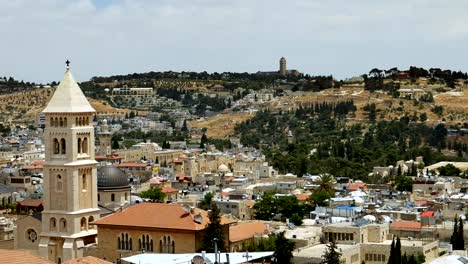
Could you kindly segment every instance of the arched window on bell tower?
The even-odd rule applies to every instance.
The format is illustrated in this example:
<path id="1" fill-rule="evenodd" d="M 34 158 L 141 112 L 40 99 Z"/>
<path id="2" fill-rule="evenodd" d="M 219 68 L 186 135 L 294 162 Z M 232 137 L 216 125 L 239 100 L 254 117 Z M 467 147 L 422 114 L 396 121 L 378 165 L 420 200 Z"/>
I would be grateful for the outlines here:
<path id="1" fill-rule="evenodd" d="M 63 188 L 63 184 L 62 177 L 59 173 L 56 177 L 56 191 L 61 192 Z"/>
<path id="2" fill-rule="evenodd" d="M 63 127 L 63 120 L 60 116 L 59 121 L 59 126 L 62 127 Z"/>
<path id="3" fill-rule="evenodd" d="M 57 138 L 54 138 L 53 141 L 53 154 L 59 154 L 60 152 L 60 146 L 59 142 Z"/>
<path id="4" fill-rule="evenodd" d="M 86 174 L 83 174 L 82 177 L 82 189 L 84 192 L 87 188 L 87 179 Z"/>
<path id="5" fill-rule="evenodd" d="M 64 117 L 64 121 L 63 126 L 66 127 L 68 126 L 67 119 L 67 117 Z"/>
<path id="6" fill-rule="evenodd" d="M 88 141 L 87 137 L 84 137 L 82 144 L 82 151 L 83 153 L 88 154 Z"/>
<path id="7" fill-rule="evenodd" d="M 63 137 L 60 141 L 61 150 L 61 154 L 66 154 L 66 141 Z"/>
<path id="8" fill-rule="evenodd" d="M 77 142 L 78 150 L 78 154 L 81 154 L 82 152 L 82 142 L 81 138 L 78 138 Z"/>

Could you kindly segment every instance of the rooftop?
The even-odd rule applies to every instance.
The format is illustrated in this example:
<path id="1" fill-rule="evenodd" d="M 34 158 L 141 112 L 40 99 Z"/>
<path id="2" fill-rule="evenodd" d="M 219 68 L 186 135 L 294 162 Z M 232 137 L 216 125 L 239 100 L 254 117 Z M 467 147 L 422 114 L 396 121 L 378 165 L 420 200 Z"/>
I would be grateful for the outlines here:
<path id="1" fill-rule="evenodd" d="M 54 263 L 50 261 L 34 255 L 32 253 L 24 251 L 14 250 L 8 250 L 0 249 L 0 263 L 19 264 L 52 264 Z"/>
<path id="2" fill-rule="evenodd" d="M 269 232 L 268 227 L 265 223 L 261 222 L 251 222 L 249 223 L 243 223 L 231 226 L 230 225 L 229 232 L 230 236 L 229 238 L 230 242 L 236 242 L 252 238 L 256 235 L 261 235 L 268 234 Z"/>
<path id="3" fill-rule="evenodd" d="M 146 203 L 139 203 L 125 209 L 124 210 L 102 218 L 92 223 L 101 226 L 124 226 L 143 227 L 167 229 L 178 229 L 196 231 L 204 229 L 209 222 L 209 216 L 207 211 L 196 208 L 192 212 L 186 211 L 182 205 L 178 204 Z M 235 221 L 225 217 L 221 217 L 221 225 L 230 224 L 235 222 Z M 199 222 L 195 221 L 198 214 L 202 217 Z"/>

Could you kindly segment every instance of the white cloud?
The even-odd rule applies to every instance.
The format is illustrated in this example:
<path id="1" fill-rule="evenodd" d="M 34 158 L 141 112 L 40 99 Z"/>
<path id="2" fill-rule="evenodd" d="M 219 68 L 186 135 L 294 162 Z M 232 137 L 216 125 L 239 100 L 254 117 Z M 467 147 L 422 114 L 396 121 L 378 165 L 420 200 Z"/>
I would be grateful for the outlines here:
<path id="1" fill-rule="evenodd" d="M 332 74 L 344 77 L 365 72 L 374 67 L 406 67 L 410 65 L 447 67 L 466 70 L 468 60 L 462 51 L 467 43 L 467 17 L 463 14 L 468 7 L 468 2 L 460 0 L 449 1 L 416 0 L 375 1 L 369 0 L 343 1 L 335 0 L 297 0 L 293 1 L 267 0 L 109 0 L 0 0 L 0 48 L 2 55 L 0 62 L 0 76 L 9 75 L 31 81 L 50 81 L 60 79 L 66 58 L 71 59 L 75 74 L 82 81 L 96 75 L 122 74 L 135 72 L 172 70 L 245 71 L 252 72 L 262 69 L 267 70 L 276 69 L 278 57 L 286 56 L 290 67 L 312 74 Z"/>

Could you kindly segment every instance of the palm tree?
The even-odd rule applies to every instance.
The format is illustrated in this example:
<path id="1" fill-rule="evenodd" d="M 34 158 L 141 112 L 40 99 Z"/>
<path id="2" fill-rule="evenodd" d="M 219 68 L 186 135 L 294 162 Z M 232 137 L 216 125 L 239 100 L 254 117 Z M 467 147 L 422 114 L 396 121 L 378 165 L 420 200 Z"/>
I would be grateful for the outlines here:
<path id="1" fill-rule="evenodd" d="M 331 197 L 333 197 L 335 193 L 334 185 L 335 187 L 335 185 L 333 176 L 327 173 L 325 173 L 320 175 L 320 179 L 318 183 L 319 186 L 316 192 L 324 192 L 328 193 Z"/>

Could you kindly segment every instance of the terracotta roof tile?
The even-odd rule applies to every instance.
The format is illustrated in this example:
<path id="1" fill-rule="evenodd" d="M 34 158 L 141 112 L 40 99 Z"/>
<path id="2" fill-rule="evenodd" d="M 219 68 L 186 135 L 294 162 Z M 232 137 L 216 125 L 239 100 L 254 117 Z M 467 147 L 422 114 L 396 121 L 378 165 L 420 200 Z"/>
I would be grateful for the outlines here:
<path id="1" fill-rule="evenodd" d="M 360 189 L 364 189 L 367 188 L 367 183 L 361 182 L 363 183 L 349 183 L 347 187 L 348 190 L 352 191 Z"/>
<path id="2" fill-rule="evenodd" d="M 143 203 L 140 203 L 127 208 L 121 211 L 102 218 L 92 223 L 98 225 L 119 226 L 126 226 L 143 227 L 169 229 L 175 229 L 190 230 L 194 231 L 203 230 L 209 222 L 208 212 L 197 208 L 195 208 L 194 213 L 187 213 L 183 208 L 181 204 L 144 203 Z M 221 216 L 221 221 L 222 225 L 234 223 L 236 221 Z M 194 221 L 194 217 L 199 214 L 202 216 L 202 222 L 198 223 Z"/>
<path id="3" fill-rule="evenodd" d="M 391 223 L 391 228 L 400 229 L 420 229 L 422 225 L 421 224 L 420 222 L 412 221 L 395 221 Z"/>
<path id="4" fill-rule="evenodd" d="M 249 223 L 244 223 L 236 225 L 230 226 L 229 229 L 229 238 L 230 242 L 236 242 L 241 241 L 252 238 L 256 235 L 260 235 L 267 234 L 269 233 L 268 226 L 265 224 L 261 222 L 251 222 Z"/>
<path id="5" fill-rule="evenodd" d="M 147 164 L 139 163 L 121 163 L 119 164 L 115 164 L 116 167 L 145 167 L 149 166 Z"/>
<path id="6" fill-rule="evenodd" d="M 306 201 L 310 196 L 310 194 L 306 194 L 302 193 L 301 194 L 297 194 L 296 197 L 298 201 Z"/>
<path id="7" fill-rule="evenodd" d="M 17 203 L 22 206 L 33 207 L 37 207 L 41 205 L 42 205 L 42 200 L 36 199 L 28 199 L 24 200 Z"/>
<path id="8" fill-rule="evenodd" d="M 91 256 L 86 256 L 88 257 L 84 257 L 64 262 L 64 264 L 112 264 L 112 262 L 107 262 L 109 261 L 104 260 Z"/>
<path id="9" fill-rule="evenodd" d="M 29 252 L 16 250 L 6 250 L 0 249 L 0 263 L 19 264 L 51 264 L 55 263 L 45 259 L 38 256 L 36 256 Z"/>
<path id="10" fill-rule="evenodd" d="M 431 218 L 435 216 L 435 212 L 431 211 L 426 211 L 421 213 L 421 217 L 427 217 Z"/>
<path id="11" fill-rule="evenodd" d="M 179 190 L 178 189 L 167 186 L 163 187 L 161 190 L 161 192 L 166 193 L 172 193 L 179 192 Z"/>

